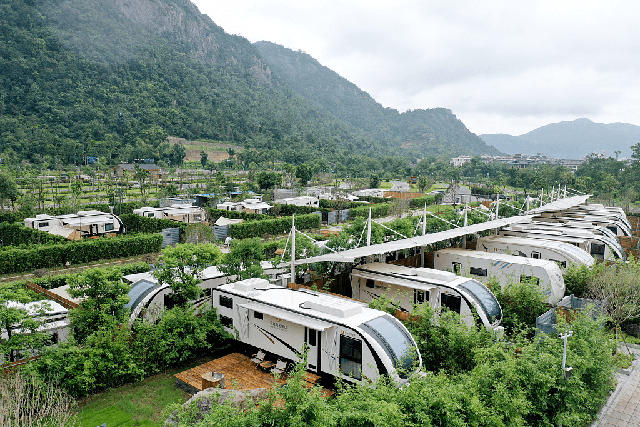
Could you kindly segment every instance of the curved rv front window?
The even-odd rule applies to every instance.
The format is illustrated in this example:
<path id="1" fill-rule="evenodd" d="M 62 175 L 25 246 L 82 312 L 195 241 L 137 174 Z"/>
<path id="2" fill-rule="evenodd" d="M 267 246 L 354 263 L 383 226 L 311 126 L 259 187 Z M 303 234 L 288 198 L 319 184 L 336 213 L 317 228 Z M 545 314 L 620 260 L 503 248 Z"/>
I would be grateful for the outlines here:
<path id="1" fill-rule="evenodd" d="M 486 314 L 489 322 L 492 324 L 495 322 L 500 321 L 502 317 L 502 310 L 497 300 L 492 292 L 483 285 L 476 281 L 470 280 L 459 285 L 459 287 L 465 289 L 475 300 L 482 308 Z"/>
<path id="2" fill-rule="evenodd" d="M 375 339 L 385 351 L 394 364 L 394 367 L 401 368 L 399 374 L 402 379 L 407 378 L 411 368 L 417 360 L 417 350 L 410 335 L 402 326 L 399 321 L 389 316 L 382 316 L 364 323 L 359 326 Z"/>

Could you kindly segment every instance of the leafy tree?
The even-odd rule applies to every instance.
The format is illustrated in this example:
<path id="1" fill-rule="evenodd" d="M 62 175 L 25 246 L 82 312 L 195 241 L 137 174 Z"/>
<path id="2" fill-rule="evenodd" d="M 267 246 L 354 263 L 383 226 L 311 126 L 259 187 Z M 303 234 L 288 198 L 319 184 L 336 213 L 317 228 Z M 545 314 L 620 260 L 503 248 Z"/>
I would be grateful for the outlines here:
<path id="1" fill-rule="evenodd" d="M 205 168 L 207 164 L 208 160 L 208 155 L 203 149 L 200 154 L 200 162 L 202 167 Z"/>
<path id="2" fill-rule="evenodd" d="M 380 180 L 380 179 L 379 175 L 375 174 L 373 174 L 372 176 L 371 174 L 369 185 L 370 188 L 378 188 Z"/>
<path id="3" fill-rule="evenodd" d="M 251 238 L 249 239 L 235 240 L 231 242 L 230 252 L 225 255 L 219 269 L 226 274 L 236 276 L 236 281 L 257 277 L 264 277 L 263 270 L 261 266 L 261 262 L 264 256 L 263 244 L 261 238 Z"/>
<path id="4" fill-rule="evenodd" d="M 626 321 L 640 317 L 640 281 L 637 280 L 640 275 L 640 261 L 631 258 L 627 263 L 619 261 L 614 264 L 607 266 L 596 274 L 591 275 L 587 280 L 588 291 L 588 295 L 592 298 L 603 302 L 605 311 L 615 326 L 617 331 L 622 325 Z"/>
<path id="5" fill-rule="evenodd" d="M 502 325 L 509 334 L 512 334 L 522 330 L 526 330 L 532 333 L 537 317 L 549 309 L 544 295 L 538 284 L 525 280 L 518 283 L 510 283 L 502 289 L 499 283 L 495 281 L 489 285 L 501 306 L 503 313 Z"/>
<path id="6" fill-rule="evenodd" d="M 129 299 L 128 294 L 129 286 L 122 282 L 121 277 L 117 270 L 110 270 L 95 268 L 81 273 L 70 280 L 69 292 L 72 297 L 83 298 L 78 308 L 71 311 L 70 316 L 75 338 L 82 343 L 94 332 L 106 326 L 123 322 L 126 314 L 123 308 Z"/>
<path id="7" fill-rule="evenodd" d="M 313 171 L 312 167 L 308 164 L 304 163 L 296 167 L 296 177 L 300 179 L 300 183 L 303 187 L 307 185 L 307 184 L 311 179 L 313 175 Z"/>
<path id="8" fill-rule="evenodd" d="M 281 180 L 280 174 L 273 172 L 262 171 L 257 174 L 256 180 L 260 188 L 266 190 L 271 189 L 275 187 L 280 184 Z"/>
<path id="9" fill-rule="evenodd" d="M 0 334 L 7 337 L 0 340 L 0 354 L 5 361 L 14 361 L 19 357 L 30 357 L 32 352 L 40 350 L 45 345 L 49 338 L 48 334 L 37 331 L 43 324 L 41 317 L 49 307 L 46 303 L 36 304 L 32 303 L 27 308 L 21 301 L 28 302 L 31 298 L 25 291 L 12 288 L 0 289 Z"/>
<path id="10" fill-rule="evenodd" d="M 147 181 L 149 178 L 149 174 L 148 170 L 142 168 L 136 163 L 134 170 L 134 179 L 138 181 L 140 188 L 140 192 L 143 199 L 147 189 L 149 185 Z"/>
<path id="11" fill-rule="evenodd" d="M 4 207 L 5 200 L 10 200 L 12 207 L 19 196 L 19 193 L 17 185 L 14 179 L 10 175 L 5 172 L 0 172 L 0 208 Z"/>
<path id="12" fill-rule="evenodd" d="M 221 253 L 218 247 L 210 243 L 201 245 L 191 244 L 179 244 L 174 247 L 168 246 L 162 250 L 161 259 L 165 266 L 153 272 L 160 285 L 169 284 L 173 293 L 172 297 L 174 302 L 177 306 L 184 307 L 188 306 L 191 301 L 196 299 L 202 294 L 202 290 L 198 285 L 202 280 L 202 273 L 205 268 L 209 266 L 218 264 L 221 258 Z"/>

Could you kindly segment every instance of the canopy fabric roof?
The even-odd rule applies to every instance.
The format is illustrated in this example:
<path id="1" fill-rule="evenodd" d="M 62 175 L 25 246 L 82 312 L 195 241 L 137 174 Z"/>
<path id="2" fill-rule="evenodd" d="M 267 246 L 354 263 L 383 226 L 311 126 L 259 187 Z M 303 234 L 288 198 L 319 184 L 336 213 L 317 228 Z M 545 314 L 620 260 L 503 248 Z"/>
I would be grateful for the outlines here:
<path id="1" fill-rule="evenodd" d="M 441 241 L 464 236 L 502 227 L 525 221 L 530 221 L 533 215 L 522 215 L 513 217 L 494 220 L 486 222 L 429 234 L 368 246 L 356 248 L 337 253 L 330 253 L 314 257 L 295 260 L 296 265 L 316 263 L 317 262 L 339 262 L 352 263 L 359 258 L 387 253 L 400 250 L 431 245 Z M 584 195 L 558 200 L 531 211 L 533 213 L 565 209 L 584 203 L 588 199 L 589 195 Z"/>

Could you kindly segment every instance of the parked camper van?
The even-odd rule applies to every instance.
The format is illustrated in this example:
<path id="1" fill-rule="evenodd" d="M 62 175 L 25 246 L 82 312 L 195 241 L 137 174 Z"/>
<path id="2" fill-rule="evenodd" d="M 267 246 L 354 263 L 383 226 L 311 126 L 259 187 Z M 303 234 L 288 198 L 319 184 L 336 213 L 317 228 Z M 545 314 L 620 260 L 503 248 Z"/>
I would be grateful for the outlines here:
<path id="1" fill-rule="evenodd" d="M 531 221 L 541 222 L 570 224 L 582 224 L 587 227 L 603 227 L 611 231 L 616 236 L 631 236 L 632 234 L 630 225 L 626 222 L 618 218 L 602 216 L 596 216 L 577 214 L 572 214 L 568 212 L 552 212 L 548 213 L 544 213 L 538 216 L 533 217 Z"/>
<path id="2" fill-rule="evenodd" d="M 549 230 L 528 227 L 520 225 L 514 225 L 500 230 L 498 234 L 502 236 L 527 237 L 563 241 L 576 245 L 586 251 L 596 259 L 609 260 L 621 259 L 626 261 L 626 254 L 618 241 L 613 241 L 609 237 L 596 235 L 586 230 L 567 229 Z"/>
<path id="3" fill-rule="evenodd" d="M 410 312 L 415 304 L 428 303 L 437 310 L 444 306 L 462 315 L 468 325 L 474 325 L 474 313 L 486 328 L 493 329 L 497 328 L 502 318 L 502 310 L 496 298 L 486 286 L 476 280 L 458 276 L 453 273 L 426 268 L 411 268 L 398 265 L 379 263 L 371 263 L 358 266 L 353 269 L 351 275 L 352 297 L 367 302 L 371 302 L 384 294 L 401 304 L 399 309 Z"/>
<path id="4" fill-rule="evenodd" d="M 115 215 L 93 210 L 89 211 L 80 211 L 76 214 L 68 214 L 56 216 L 52 216 L 45 214 L 39 214 L 34 218 L 26 218 L 24 221 L 25 226 L 72 239 L 76 239 L 102 235 L 119 234 L 125 232 L 125 228 L 120 218 Z"/>
<path id="5" fill-rule="evenodd" d="M 472 277 L 482 282 L 487 282 L 492 278 L 496 278 L 503 287 L 512 282 L 519 282 L 525 279 L 531 280 L 538 283 L 549 303 L 554 304 L 564 296 L 565 286 L 560 267 L 555 262 L 539 259 L 535 259 L 503 254 L 449 248 L 434 252 L 434 267 L 439 270 L 447 271 L 455 271 L 462 275 Z"/>
<path id="6" fill-rule="evenodd" d="M 273 285 L 266 280 L 254 278 L 220 286 L 214 290 L 214 305 L 226 330 L 237 335 L 238 340 L 290 361 L 297 362 L 302 359 L 304 346 L 308 346 L 307 369 L 318 374 L 329 374 L 349 381 L 371 379 L 387 374 L 403 382 L 422 362 L 416 344 L 408 330 L 398 320 L 386 313 L 369 308 L 365 303 L 308 290 L 294 290 Z"/>
<path id="7" fill-rule="evenodd" d="M 501 236 L 492 235 L 479 238 L 476 245 L 476 250 L 492 253 L 498 253 L 519 256 L 536 259 L 550 260 L 556 262 L 560 267 L 565 268 L 570 264 L 591 266 L 595 263 L 595 259 L 588 253 L 582 249 L 566 242 L 544 239 L 524 238 L 508 236 Z"/>

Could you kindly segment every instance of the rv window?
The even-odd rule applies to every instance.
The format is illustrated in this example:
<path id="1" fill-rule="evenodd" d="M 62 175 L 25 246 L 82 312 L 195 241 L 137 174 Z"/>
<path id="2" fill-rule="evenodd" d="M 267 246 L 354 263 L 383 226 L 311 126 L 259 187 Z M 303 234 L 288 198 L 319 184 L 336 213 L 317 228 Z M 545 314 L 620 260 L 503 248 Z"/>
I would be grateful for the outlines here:
<path id="1" fill-rule="evenodd" d="M 341 335 L 340 338 L 340 366 L 342 374 L 351 376 L 356 379 L 361 379 L 362 355 L 362 341 L 354 339 Z"/>
<path id="2" fill-rule="evenodd" d="M 615 226 L 607 226 L 606 228 L 612 231 L 612 232 L 617 234 L 617 227 Z"/>
<path id="3" fill-rule="evenodd" d="M 263 313 L 262 313 L 255 311 L 254 312 L 254 318 L 258 319 L 263 320 Z"/>
<path id="4" fill-rule="evenodd" d="M 480 276 L 486 277 L 487 275 L 487 270 L 488 269 L 471 267 L 470 269 L 470 273 L 471 275 Z"/>
<path id="5" fill-rule="evenodd" d="M 147 212 L 147 217 L 154 217 L 154 213 L 153 212 L 149 212 L 148 214 Z"/>
<path id="6" fill-rule="evenodd" d="M 461 306 L 461 297 L 449 294 L 441 294 L 441 305 L 448 308 L 453 311 L 459 314 Z"/>
<path id="7" fill-rule="evenodd" d="M 592 243 L 591 248 L 591 252 L 592 256 L 598 256 L 598 255 L 604 258 L 605 252 L 605 244 Z"/>
<path id="8" fill-rule="evenodd" d="M 164 307 L 167 311 L 168 310 L 172 308 L 176 305 L 174 298 L 174 294 L 170 293 L 164 296 Z"/>
<path id="9" fill-rule="evenodd" d="M 222 295 L 220 295 L 219 302 L 220 306 L 228 308 L 233 308 L 233 299 L 229 297 Z"/>
<path id="10" fill-rule="evenodd" d="M 369 288 L 374 288 L 374 280 L 372 279 L 367 279 L 366 282 L 366 287 Z"/>
<path id="11" fill-rule="evenodd" d="M 105 226 L 105 231 L 109 231 L 114 230 L 114 224 L 112 223 L 106 223 Z"/>
<path id="12" fill-rule="evenodd" d="M 457 262 L 453 262 L 452 265 L 452 271 L 456 274 L 460 274 L 461 270 L 461 263 Z"/>
<path id="13" fill-rule="evenodd" d="M 311 346 L 316 346 L 317 344 L 317 331 L 313 329 L 309 329 L 308 332 L 308 345 Z"/>
<path id="14" fill-rule="evenodd" d="M 206 297 L 212 297 L 213 288 L 208 288 L 204 289 L 205 298 Z"/>
<path id="15" fill-rule="evenodd" d="M 401 367 L 407 371 L 415 363 L 417 351 L 414 346 L 411 338 L 396 319 L 389 316 L 382 316 L 364 323 L 359 326 L 375 339 L 385 351 L 394 364 L 396 368 Z M 400 373 L 403 379 L 410 372 L 406 371 Z"/>
<path id="16" fill-rule="evenodd" d="M 223 326 L 230 328 L 234 327 L 233 326 L 233 319 L 229 317 L 220 315 L 220 322 L 221 322 Z"/>
<path id="17" fill-rule="evenodd" d="M 493 293 L 490 290 L 480 283 L 474 280 L 470 280 L 460 285 L 460 288 L 465 289 L 469 294 L 472 297 L 478 302 L 485 312 L 490 323 L 501 320 L 502 316 L 501 308 Z"/>
<path id="18" fill-rule="evenodd" d="M 519 278 L 521 282 L 526 281 L 535 285 L 538 285 L 540 279 L 534 276 L 529 276 L 523 275 Z"/>
<path id="19" fill-rule="evenodd" d="M 541 253 L 539 252 L 533 251 L 531 257 L 531 258 L 536 259 L 541 259 Z"/>
<path id="20" fill-rule="evenodd" d="M 414 293 L 414 304 L 419 304 L 429 300 L 430 298 L 430 293 L 429 291 L 415 290 Z"/>
<path id="21" fill-rule="evenodd" d="M 566 268 L 567 264 L 566 261 L 562 261 L 554 260 L 550 259 L 550 261 L 552 261 L 559 265 L 562 268 Z"/>
<path id="22" fill-rule="evenodd" d="M 51 334 L 51 341 L 50 341 L 52 345 L 55 344 L 57 344 L 59 340 L 59 337 L 58 332 L 55 332 Z"/>
<path id="23" fill-rule="evenodd" d="M 40 228 L 44 227 L 48 227 L 49 225 L 49 223 L 47 222 L 41 222 L 43 223 L 39 223 L 38 226 Z"/>

